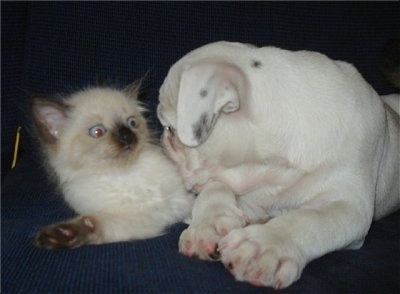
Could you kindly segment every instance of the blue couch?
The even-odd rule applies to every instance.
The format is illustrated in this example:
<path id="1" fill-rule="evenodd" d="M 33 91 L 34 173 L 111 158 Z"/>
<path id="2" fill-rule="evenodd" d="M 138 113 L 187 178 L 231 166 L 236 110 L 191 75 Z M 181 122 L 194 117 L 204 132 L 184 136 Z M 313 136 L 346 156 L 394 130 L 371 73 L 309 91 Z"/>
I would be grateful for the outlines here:
<path id="1" fill-rule="evenodd" d="M 103 76 L 122 87 L 151 70 L 145 84 L 148 93 L 149 119 L 156 130 L 161 131 L 155 113 L 158 89 L 172 64 L 189 51 L 209 42 L 223 40 L 251 43 L 261 46 L 272 45 L 294 50 L 301 49 L 320 51 L 335 59 L 341 59 L 353 63 L 380 94 L 396 92 L 385 80 L 378 66 L 383 46 L 387 40 L 399 37 L 399 2 L 334 2 L 311 3 L 281 2 L 8 2 L 1 1 L 2 58 L 1 93 L 1 155 L 2 163 L 1 224 L 1 293 L 273 293 L 271 288 L 258 288 L 235 281 L 222 264 L 189 259 L 179 254 L 177 248 L 178 238 L 185 225 L 176 223 L 165 235 L 149 240 L 83 247 L 72 250 L 50 251 L 35 248 L 32 244 L 36 231 L 44 225 L 70 217 L 74 214 L 63 202 L 53 186 L 47 179 L 37 154 L 37 150 L 26 130 L 28 125 L 26 105 L 30 95 L 37 94 L 51 94 L 79 89 L 95 83 L 95 76 Z M 300 280 L 280 293 L 400 293 L 400 212 L 373 223 L 363 247 L 359 250 L 334 252 L 310 263 L 306 268 Z M 10 169 L 17 126 L 22 126 L 22 135 L 16 167 Z"/>

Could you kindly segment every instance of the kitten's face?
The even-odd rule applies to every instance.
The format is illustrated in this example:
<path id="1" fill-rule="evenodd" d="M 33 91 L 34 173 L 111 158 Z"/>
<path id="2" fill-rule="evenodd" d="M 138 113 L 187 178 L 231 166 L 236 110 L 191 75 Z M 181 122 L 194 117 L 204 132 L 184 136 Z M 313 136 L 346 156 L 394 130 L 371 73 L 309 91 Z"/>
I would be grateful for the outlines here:
<path id="1" fill-rule="evenodd" d="M 117 164 L 121 165 L 128 164 L 137 156 L 143 145 L 149 138 L 146 122 L 142 114 L 144 110 L 136 100 L 136 92 L 128 94 L 122 91 L 106 88 L 93 88 L 72 95 L 61 103 L 46 99 L 35 99 L 33 105 L 34 120 L 40 138 L 47 151 L 51 164 L 67 164 L 74 169 L 90 166 L 99 168 Z"/>

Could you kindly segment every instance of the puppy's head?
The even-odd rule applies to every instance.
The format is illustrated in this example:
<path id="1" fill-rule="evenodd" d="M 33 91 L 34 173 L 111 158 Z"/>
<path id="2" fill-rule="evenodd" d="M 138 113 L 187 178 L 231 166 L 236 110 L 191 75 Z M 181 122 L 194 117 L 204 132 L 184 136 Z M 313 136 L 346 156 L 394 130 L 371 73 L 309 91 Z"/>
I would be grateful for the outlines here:
<path id="1" fill-rule="evenodd" d="M 176 128 L 176 132 L 180 141 L 185 145 L 191 147 L 195 147 L 206 141 L 210 134 L 221 113 L 229 113 L 237 111 L 240 106 L 240 102 L 245 95 L 246 89 L 246 83 L 244 73 L 236 66 L 230 63 L 224 62 L 219 60 L 205 59 L 190 64 L 186 64 L 179 78 L 179 86 L 177 96 L 177 100 L 175 103 L 176 117 L 171 116 L 171 102 L 170 96 L 175 96 L 171 93 L 171 85 L 167 84 L 174 81 L 174 77 L 167 77 L 160 91 L 160 103 L 158 109 L 158 116 L 163 126 Z"/>
<path id="2" fill-rule="evenodd" d="M 51 166 L 66 165 L 74 169 L 78 169 L 84 166 L 91 166 L 96 167 L 128 164 L 134 160 L 143 146 L 149 139 L 149 133 L 143 114 L 144 109 L 137 100 L 139 86 L 135 84 L 122 91 L 109 88 L 92 88 L 76 93 L 62 100 L 43 98 L 34 98 L 32 106 L 33 119 L 37 134 L 49 158 Z"/>

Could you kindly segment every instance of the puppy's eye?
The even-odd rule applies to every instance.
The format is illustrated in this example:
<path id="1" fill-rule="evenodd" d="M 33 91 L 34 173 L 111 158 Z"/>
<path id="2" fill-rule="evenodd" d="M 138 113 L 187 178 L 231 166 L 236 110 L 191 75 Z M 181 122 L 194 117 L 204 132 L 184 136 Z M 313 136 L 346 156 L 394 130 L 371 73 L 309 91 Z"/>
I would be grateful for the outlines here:
<path id="1" fill-rule="evenodd" d="M 128 118 L 127 121 L 127 125 L 132 128 L 134 128 L 138 125 L 137 124 L 135 117 L 132 116 Z"/>
<path id="2" fill-rule="evenodd" d="M 103 136 L 104 136 L 107 131 L 107 129 L 101 124 L 99 124 L 94 126 L 90 128 L 89 128 L 88 132 L 90 136 L 95 138 L 99 138 Z"/>

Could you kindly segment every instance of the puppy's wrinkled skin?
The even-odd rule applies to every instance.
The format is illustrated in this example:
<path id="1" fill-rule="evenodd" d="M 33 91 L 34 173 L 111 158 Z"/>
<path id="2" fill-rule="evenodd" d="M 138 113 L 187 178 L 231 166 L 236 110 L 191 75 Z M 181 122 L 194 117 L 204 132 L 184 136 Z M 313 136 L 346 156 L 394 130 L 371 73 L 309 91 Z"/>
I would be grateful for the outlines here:
<path id="1" fill-rule="evenodd" d="M 153 144 L 143 114 L 144 108 L 137 100 L 139 82 L 123 90 L 101 87 L 96 87 L 81 91 L 63 99 L 34 98 L 32 106 L 33 118 L 37 136 L 39 137 L 49 172 L 57 181 L 64 199 L 80 216 L 70 220 L 48 226 L 39 232 L 36 238 L 36 245 L 45 249 L 74 248 L 86 244 L 97 244 L 154 237 L 161 234 L 168 225 L 181 221 L 190 215 L 193 197 L 185 191 L 181 178 L 176 167 L 163 153 L 160 147 Z"/>
<path id="2" fill-rule="evenodd" d="M 345 62 L 332 60 L 322 54 L 306 51 L 292 52 L 272 47 L 259 48 L 238 43 L 216 42 L 197 49 L 189 53 L 172 66 L 160 90 L 158 116 L 165 128 L 163 143 L 171 158 L 178 164 L 187 189 L 199 193 L 194 205 L 191 224 L 181 235 L 179 249 L 183 254 L 204 259 L 220 259 L 237 280 L 251 283 L 258 286 L 287 287 L 298 279 L 307 263 L 331 251 L 346 248 L 360 248 L 373 220 L 383 217 L 399 208 L 399 107 L 399 95 L 392 95 L 381 99 L 353 66 Z"/>

